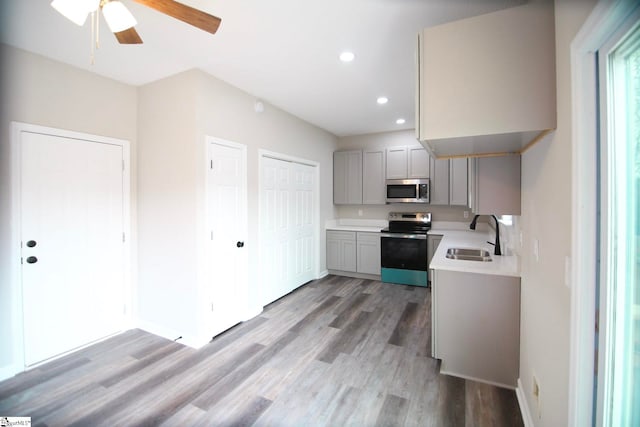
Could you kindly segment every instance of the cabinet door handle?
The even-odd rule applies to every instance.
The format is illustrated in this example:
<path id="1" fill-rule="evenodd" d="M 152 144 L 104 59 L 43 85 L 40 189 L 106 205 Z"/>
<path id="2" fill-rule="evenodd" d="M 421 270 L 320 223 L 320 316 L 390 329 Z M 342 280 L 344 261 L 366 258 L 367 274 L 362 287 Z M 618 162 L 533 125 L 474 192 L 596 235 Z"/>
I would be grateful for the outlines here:
<path id="1" fill-rule="evenodd" d="M 244 247 L 244 242 L 242 241 L 238 241 L 236 244 L 237 247 L 240 248 Z"/>
<path id="2" fill-rule="evenodd" d="M 29 240 L 26 244 L 27 247 L 31 248 L 36 246 L 37 244 L 38 243 L 34 240 Z"/>
<path id="3" fill-rule="evenodd" d="M 36 263 L 38 261 L 37 257 L 33 256 L 29 256 L 26 260 L 27 263 L 32 264 Z"/>

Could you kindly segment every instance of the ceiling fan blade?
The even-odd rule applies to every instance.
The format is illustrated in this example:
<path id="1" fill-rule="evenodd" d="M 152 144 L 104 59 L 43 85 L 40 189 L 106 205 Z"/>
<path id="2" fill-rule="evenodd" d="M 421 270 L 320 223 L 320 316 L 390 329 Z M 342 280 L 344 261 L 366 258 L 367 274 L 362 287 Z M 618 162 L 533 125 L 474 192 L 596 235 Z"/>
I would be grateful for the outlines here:
<path id="1" fill-rule="evenodd" d="M 133 0 L 136 2 L 146 6 L 210 33 L 215 34 L 221 22 L 220 18 L 201 11 L 173 0 Z"/>
<path id="2" fill-rule="evenodd" d="M 114 33 L 117 39 L 120 44 L 142 44 L 143 42 L 139 35 L 133 26 L 130 28 L 123 31 Z"/>

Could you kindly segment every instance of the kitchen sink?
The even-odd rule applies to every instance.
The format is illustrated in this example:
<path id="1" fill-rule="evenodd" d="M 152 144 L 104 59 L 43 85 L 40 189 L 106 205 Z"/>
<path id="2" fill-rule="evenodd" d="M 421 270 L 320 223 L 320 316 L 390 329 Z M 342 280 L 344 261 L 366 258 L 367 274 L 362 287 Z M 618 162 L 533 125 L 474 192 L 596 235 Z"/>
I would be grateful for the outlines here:
<path id="1" fill-rule="evenodd" d="M 490 262 L 492 261 L 490 254 L 487 250 L 481 249 L 457 248 L 449 248 L 446 254 L 446 258 L 450 259 L 471 261 Z"/>

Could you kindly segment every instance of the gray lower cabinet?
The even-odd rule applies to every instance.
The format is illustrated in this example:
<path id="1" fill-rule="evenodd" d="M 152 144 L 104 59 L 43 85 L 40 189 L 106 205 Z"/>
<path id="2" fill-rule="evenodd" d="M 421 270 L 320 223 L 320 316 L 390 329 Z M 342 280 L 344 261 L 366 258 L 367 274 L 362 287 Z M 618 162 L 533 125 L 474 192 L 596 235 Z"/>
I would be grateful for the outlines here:
<path id="1" fill-rule="evenodd" d="M 520 278 L 504 276 L 479 274 L 441 270 L 432 270 L 432 353 L 434 357 L 442 360 L 440 372 L 446 374 L 513 388 L 516 387 L 519 371 Z"/>
<path id="2" fill-rule="evenodd" d="M 361 232 L 357 232 L 357 272 L 366 274 L 379 275 L 381 274 L 381 256 L 380 237 L 379 233 Z"/>
<path id="3" fill-rule="evenodd" d="M 434 255 L 443 237 L 442 235 L 429 234 L 427 237 L 427 265 L 429 266 Z"/>
<path id="4" fill-rule="evenodd" d="M 337 271 L 351 273 L 357 273 L 380 276 L 380 237 L 379 233 L 369 232 L 360 232 L 327 230 L 326 239 L 326 243 L 327 253 L 326 257 L 327 269 Z"/>
<path id="5" fill-rule="evenodd" d="M 327 268 L 331 270 L 350 271 L 356 271 L 356 232 L 346 231 L 327 231 L 326 245 L 327 249 L 327 254 L 326 258 Z"/>

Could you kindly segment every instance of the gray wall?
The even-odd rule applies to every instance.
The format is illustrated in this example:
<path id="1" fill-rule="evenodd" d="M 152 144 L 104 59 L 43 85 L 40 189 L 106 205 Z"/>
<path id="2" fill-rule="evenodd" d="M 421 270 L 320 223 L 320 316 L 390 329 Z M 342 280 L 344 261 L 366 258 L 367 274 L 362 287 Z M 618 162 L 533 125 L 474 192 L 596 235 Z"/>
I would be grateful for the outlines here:
<path id="1" fill-rule="evenodd" d="M 320 225 L 336 216 L 332 201 L 332 153 L 337 147 L 334 136 L 267 104 L 263 114 L 253 112 L 254 97 L 199 71 L 191 71 L 139 88 L 119 83 L 82 70 L 4 45 L 0 45 L 2 102 L 0 112 L 2 142 L 0 146 L 0 342 L 13 343 L 14 335 L 10 254 L 11 221 L 10 142 L 10 121 L 16 121 L 124 139 L 131 142 L 131 166 L 132 282 L 140 316 L 153 319 L 171 316 L 177 305 L 183 314 L 175 328 L 180 329 L 197 321 L 192 308 L 199 295 L 182 293 L 179 284 L 198 281 L 198 269 L 191 270 L 184 254 L 197 252 L 196 232 L 203 221 L 195 212 L 203 205 L 204 169 L 198 169 L 198 150 L 205 134 L 248 145 L 249 191 L 249 239 L 257 246 L 258 166 L 258 149 L 265 149 L 318 162 L 320 166 Z M 159 276 L 155 269 L 170 259 L 182 259 L 184 268 L 170 271 L 174 276 Z M 0 353 L 0 376 L 15 364 L 10 350 Z M 166 245 L 154 246 L 161 238 L 153 234 L 158 231 L 177 244 L 173 249 Z M 258 281 L 256 252 L 252 250 L 250 280 Z M 320 233 L 320 270 L 324 270 L 325 260 L 324 233 Z M 143 242 L 138 243 L 138 224 L 142 225 Z M 138 156 L 145 158 L 139 170 Z M 138 262 L 137 253 L 145 256 Z M 142 275 L 138 281 L 138 265 Z M 138 212 L 138 201 L 143 208 Z"/>
<path id="2" fill-rule="evenodd" d="M 246 145 L 248 159 L 248 235 L 245 243 L 249 258 L 249 285 L 250 305 L 254 312 L 260 307 L 259 236 L 259 150 L 263 149 L 316 162 L 319 166 L 320 191 L 319 226 L 334 216 L 332 201 L 332 154 L 336 147 L 336 137 L 266 103 L 264 113 L 254 112 L 255 97 L 198 70 L 192 70 L 141 87 L 139 91 L 139 220 L 140 233 L 139 256 L 139 312 L 141 320 L 151 323 L 159 334 L 201 338 L 198 315 L 206 310 L 207 280 L 206 260 L 200 257 L 205 253 L 206 235 L 206 162 L 205 139 L 207 135 Z M 320 271 L 325 269 L 325 235 L 320 232 Z"/>
<path id="3" fill-rule="evenodd" d="M 567 426 L 568 418 L 569 363 L 570 347 L 570 289 L 564 285 L 565 256 L 571 256 L 571 161 L 572 157 L 570 44 L 595 4 L 595 0 L 556 0 L 555 13 L 557 103 L 557 130 L 524 154 L 522 160 L 522 206 L 521 227 L 523 234 L 522 261 L 520 377 L 528 406 L 537 426 Z M 532 380 L 533 374 L 539 380 L 541 401 L 541 418 L 537 419 L 535 401 L 532 394 Z M 533 253 L 533 241 L 539 239 L 539 262 L 535 261 Z"/>
<path id="4" fill-rule="evenodd" d="M 0 43 L 2 107 L 0 121 L 2 141 L 0 147 L 0 343 L 11 343 L 15 329 L 11 319 L 13 315 L 10 254 L 10 239 L 12 226 L 10 220 L 11 206 L 10 159 L 10 121 L 16 121 L 124 139 L 131 142 L 131 174 L 132 180 L 131 211 L 133 230 L 133 246 L 135 246 L 135 227 L 136 207 L 135 179 L 136 175 L 137 95 L 136 88 L 81 70 Z M 0 351 L 0 371 L 13 363 L 11 351 L 3 344 L 4 351 Z"/>

